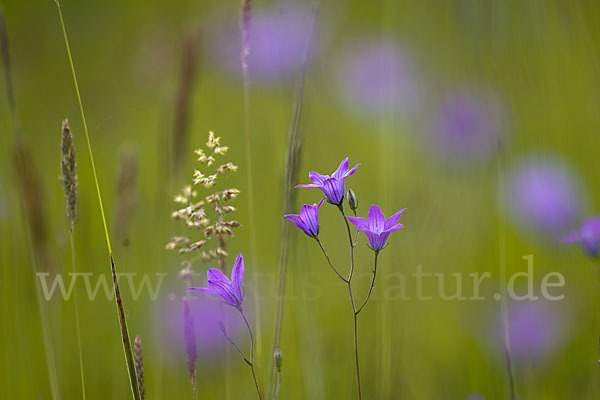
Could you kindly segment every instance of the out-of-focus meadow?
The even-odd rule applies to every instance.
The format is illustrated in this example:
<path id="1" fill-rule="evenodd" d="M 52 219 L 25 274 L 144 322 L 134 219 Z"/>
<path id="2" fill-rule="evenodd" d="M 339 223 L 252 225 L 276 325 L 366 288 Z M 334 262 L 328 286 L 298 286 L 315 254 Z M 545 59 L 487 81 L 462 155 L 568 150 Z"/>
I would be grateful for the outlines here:
<path id="1" fill-rule="evenodd" d="M 506 305 L 512 367 L 519 399 L 599 399 L 598 340 L 599 330 L 597 262 L 557 239 L 600 210 L 598 159 L 600 123 L 600 3 L 585 1 L 326 1 L 321 2 L 307 71 L 300 128 L 304 139 L 299 183 L 308 183 L 308 171 L 331 173 L 345 156 L 362 167 L 345 182 L 358 194 L 360 216 L 366 216 L 369 204 L 378 203 L 387 215 L 405 207 L 404 228 L 390 237 L 390 246 L 382 251 L 373 300 L 360 316 L 359 333 L 363 396 L 367 399 L 508 399 L 508 380 L 503 343 L 502 302 L 494 299 L 505 277 L 528 268 L 524 256 L 533 255 L 535 292 L 549 271 L 564 275 L 563 300 L 510 302 Z M 171 237 L 187 231 L 171 218 L 174 195 L 190 180 L 197 165 L 194 149 L 203 146 L 210 129 L 230 148 L 228 156 L 240 169 L 222 183 L 241 190 L 236 217 L 243 225 L 227 243 L 230 266 L 239 251 L 246 257 L 246 299 L 258 339 L 257 354 L 262 381 L 269 378 L 283 207 L 284 171 L 288 134 L 312 2 L 254 1 L 251 20 L 249 110 L 255 227 L 249 224 L 247 165 L 239 27 L 240 1 L 222 1 L 87 1 L 63 0 L 62 5 L 86 114 L 115 257 L 120 272 L 147 274 L 154 285 L 166 273 L 155 300 L 145 290 L 136 301 L 130 290 L 122 290 L 130 332 L 143 339 L 146 393 L 149 399 L 192 399 L 183 340 L 182 301 L 186 286 L 177 276 L 186 257 L 164 249 Z M 54 373 L 61 399 L 82 397 L 72 301 L 37 301 L 35 270 L 53 275 L 71 272 L 68 228 L 59 174 L 61 120 L 69 118 L 77 150 L 79 183 L 78 213 L 74 237 L 78 272 L 93 273 L 92 287 L 103 274 L 110 284 L 110 267 L 85 138 L 54 1 L 1 0 L 8 34 L 16 107 L 13 119 L 2 80 L 0 102 L 0 317 L 0 399 L 51 399 L 51 377 Z M 351 315 L 345 286 L 336 280 L 315 243 L 293 228 L 281 344 L 284 360 L 280 399 L 355 399 Z M 94 301 L 87 298 L 83 281 L 77 281 L 87 399 L 131 399 L 114 301 L 107 299 L 101 287 Z M 192 306 L 199 341 L 198 384 L 200 399 L 256 398 L 248 367 L 231 351 L 229 363 L 223 361 L 224 342 L 214 324 L 203 323 L 211 303 L 199 301 Z M 464 294 L 472 295 L 470 273 L 492 273 L 480 291 L 486 300 L 442 300 L 436 279 L 427 279 L 422 289 L 432 300 L 419 300 L 412 275 L 420 265 L 425 272 L 446 274 L 447 294 L 455 292 L 453 273 L 462 273 Z M 348 259 L 344 227 L 334 206 L 321 207 L 321 238 L 345 272 Z M 356 292 L 363 296 L 370 280 L 371 258 L 363 236 L 357 249 Z M 25 175 L 15 170 L 15 126 L 19 127 L 27 154 Z M 318 189 L 299 189 L 297 207 L 320 200 Z M 196 286 L 203 284 L 206 265 L 194 262 Z M 248 336 L 234 325 L 231 332 L 246 350 Z M 40 306 L 45 310 L 49 342 L 45 346 Z M 250 232 L 255 232 L 256 252 L 252 254 Z M 24 210 L 35 223 L 27 227 Z"/>

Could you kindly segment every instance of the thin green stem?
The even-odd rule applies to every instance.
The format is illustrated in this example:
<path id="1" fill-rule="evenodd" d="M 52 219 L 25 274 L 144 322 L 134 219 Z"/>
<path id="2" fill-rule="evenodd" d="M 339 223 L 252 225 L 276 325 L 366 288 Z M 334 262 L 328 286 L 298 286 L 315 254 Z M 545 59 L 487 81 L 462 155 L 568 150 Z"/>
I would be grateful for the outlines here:
<path id="1" fill-rule="evenodd" d="M 253 378 L 259 399 L 262 400 L 263 397 L 255 370 L 254 361 L 254 336 L 250 325 L 245 313 L 241 307 L 239 310 L 245 323 L 249 333 L 250 339 L 250 359 L 249 365 L 251 369 Z"/>
<path id="2" fill-rule="evenodd" d="M 76 332 L 78 349 L 80 372 L 82 395 L 82 399 L 86 400 L 86 395 L 84 373 L 83 363 L 81 335 L 79 315 L 77 293 L 76 287 L 73 288 L 74 312 L 75 314 Z M 72 268 L 74 275 L 76 272 L 75 254 L 74 243 L 74 238 L 73 229 L 71 226 L 69 233 L 70 240 L 71 256 Z"/>
<path id="3" fill-rule="evenodd" d="M 503 329 L 505 365 L 508 378 L 508 387 L 510 400 L 516 400 L 517 398 L 513 366 L 511 358 L 510 337 L 510 329 L 509 324 L 506 287 L 505 283 L 507 280 L 506 257 L 506 227 L 504 219 L 505 211 L 505 183 L 503 157 L 502 149 L 500 143 L 498 143 L 497 154 L 497 182 L 499 210 L 498 214 L 499 222 L 498 226 L 499 244 L 499 265 L 501 281 L 501 311 Z"/>
<path id="4" fill-rule="evenodd" d="M 235 342 L 230 337 L 226 332 L 222 332 L 225 337 L 229 342 L 237 351 L 246 363 L 250 366 L 252 365 L 252 362 L 247 358 L 243 352 Z"/>
<path id="5" fill-rule="evenodd" d="M 360 370 L 359 362 L 358 341 L 358 333 L 357 318 L 358 314 L 356 308 L 352 291 L 351 282 L 349 281 L 347 282 L 349 293 L 349 295 L 353 312 L 353 322 L 354 344 L 355 361 L 356 375 L 357 384 L 358 400 L 362 399 L 361 387 Z"/>
<path id="6" fill-rule="evenodd" d="M 322 251 L 326 259 L 333 270 L 337 275 L 340 279 L 347 283 L 348 283 L 348 280 L 342 276 L 333 264 L 329 256 L 318 237 L 315 237 L 315 239 Z"/>
<path id="7" fill-rule="evenodd" d="M 358 329 L 357 318 L 358 314 L 355 303 L 351 283 L 354 272 L 354 267 L 355 263 L 354 258 L 354 248 L 356 247 L 358 232 L 356 233 L 355 240 L 352 239 L 351 229 L 348 220 L 344 214 L 343 205 L 339 203 L 338 207 L 346 226 L 348 235 L 351 259 L 351 265 L 349 275 L 346 281 L 348 287 L 349 295 L 353 313 L 353 328 L 354 346 L 355 362 L 357 386 L 358 399 L 361 400 L 362 398 L 359 360 L 358 341 Z"/>
<path id="8" fill-rule="evenodd" d="M 377 264 L 379 251 L 375 251 L 373 272 L 372 280 L 366 297 L 362 304 L 361 305 L 356 312 L 356 314 L 359 314 L 365 306 L 369 300 L 375 283 L 377 270 Z"/>
<path id="9" fill-rule="evenodd" d="M 92 150 L 90 138 L 77 78 L 64 21 L 61 6 L 58 0 L 55 0 L 65 44 L 70 67 L 82 121 L 95 184 L 98 201 L 110 260 L 117 310 L 121 331 L 124 353 L 132 392 L 134 400 L 140 400 L 139 390 L 133 357 L 133 353 L 131 344 L 122 300 L 118 283 L 115 264 L 113 258 L 104 209 Z"/>
<path id="10" fill-rule="evenodd" d="M 274 395 L 274 400 L 277 400 L 278 394 L 279 396 L 279 391 L 281 383 L 281 373 L 279 370 L 277 373 L 277 382 Z"/>

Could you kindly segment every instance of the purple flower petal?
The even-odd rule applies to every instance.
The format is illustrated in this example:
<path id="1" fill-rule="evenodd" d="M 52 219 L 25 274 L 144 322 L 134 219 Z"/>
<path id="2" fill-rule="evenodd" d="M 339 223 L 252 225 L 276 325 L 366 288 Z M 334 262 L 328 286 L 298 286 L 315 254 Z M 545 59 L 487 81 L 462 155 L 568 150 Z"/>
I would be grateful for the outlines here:
<path id="1" fill-rule="evenodd" d="M 581 242 L 584 247 L 589 254 L 593 256 L 597 256 L 600 244 L 600 217 L 585 219 L 581 227 L 580 236 Z"/>
<path id="2" fill-rule="evenodd" d="M 339 204 L 342 202 L 344 195 L 344 178 L 340 179 L 330 178 L 323 182 L 322 190 L 330 202 L 334 204 Z"/>
<path id="3" fill-rule="evenodd" d="M 391 227 L 384 230 L 383 232 L 386 233 L 394 232 L 395 231 L 403 228 L 403 224 L 398 224 L 391 226 Z"/>
<path id="4" fill-rule="evenodd" d="M 358 217 L 346 216 L 346 217 L 350 222 L 356 226 L 359 231 L 365 231 L 369 229 L 369 224 L 366 218 Z"/>
<path id="5" fill-rule="evenodd" d="M 344 174 L 344 178 L 354 174 L 355 173 L 357 169 L 361 164 L 359 164 L 361 163 L 357 164 L 350 170 Z"/>
<path id="6" fill-rule="evenodd" d="M 222 297 L 225 302 L 230 305 L 235 306 L 239 305 L 239 302 L 232 291 L 231 286 L 223 281 L 215 281 L 209 280 L 207 283 L 208 289 L 212 290 L 212 294 L 213 293 L 217 294 Z"/>
<path id="7" fill-rule="evenodd" d="M 315 184 L 299 184 L 301 185 L 296 185 L 295 189 L 296 188 L 319 188 L 322 186 Z"/>
<path id="8" fill-rule="evenodd" d="M 209 281 L 221 281 L 226 282 L 228 285 L 230 282 L 229 278 L 221 271 L 218 269 L 214 268 L 210 268 L 207 272 L 207 277 Z"/>
<path id="9" fill-rule="evenodd" d="M 307 234 L 310 235 L 310 233 L 308 230 L 304 221 L 301 217 L 300 215 L 288 214 L 290 215 L 286 215 L 282 218 L 290 220 L 292 222 L 299 228 Z"/>
<path id="10" fill-rule="evenodd" d="M 330 178 L 330 177 L 326 175 L 322 175 L 316 172 L 309 172 L 309 178 L 311 181 L 312 182 L 317 185 L 322 185 L 322 184 L 325 180 Z"/>
<path id="11" fill-rule="evenodd" d="M 371 231 L 378 232 L 382 232 L 385 228 L 385 217 L 380 208 L 376 205 L 371 205 L 368 212 L 369 227 Z"/>
<path id="12" fill-rule="evenodd" d="M 384 228 L 386 230 L 390 228 L 397 223 L 402 214 L 406 209 L 405 207 L 404 209 L 402 209 L 390 217 L 385 221 Z"/>
<path id="13" fill-rule="evenodd" d="M 348 169 L 349 162 L 347 157 L 341 163 L 337 170 L 332 174 L 332 178 L 336 178 L 339 179 L 343 178 Z"/>
<path id="14" fill-rule="evenodd" d="M 231 277 L 232 288 L 233 292 L 239 301 L 240 303 L 243 297 L 242 292 L 242 285 L 244 273 L 244 262 L 243 257 L 241 253 L 239 253 L 235 261 L 234 268 L 233 266 Z"/>

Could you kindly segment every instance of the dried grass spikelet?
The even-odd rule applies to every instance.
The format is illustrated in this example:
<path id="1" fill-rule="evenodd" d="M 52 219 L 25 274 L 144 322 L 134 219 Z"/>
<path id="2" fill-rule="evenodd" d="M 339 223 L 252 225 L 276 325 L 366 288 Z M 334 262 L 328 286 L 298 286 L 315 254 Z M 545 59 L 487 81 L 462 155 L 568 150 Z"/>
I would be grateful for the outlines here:
<path id="1" fill-rule="evenodd" d="M 202 231 L 203 237 L 199 239 L 192 239 L 186 236 L 175 236 L 165 247 L 170 250 L 175 250 L 180 254 L 195 253 L 204 261 L 217 260 L 218 267 L 225 272 L 225 260 L 227 256 L 226 245 L 226 238 L 234 235 L 233 230 L 241 226 L 238 221 L 229 218 L 237 209 L 229 203 L 236 199 L 240 193 L 239 189 L 232 188 L 221 190 L 213 190 L 219 178 L 237 171 L 238 167 L 229 161 L 220 161 L 226 154 L 229 148 L 220 143 L 220 139 L 211 131 L 208 136 L 208 140 L 204 148 L 195 150 L 200 166 L 193 172 L 193 185 L 187 185 L 173 200 L 182 207 L 171 214 L 174 219 L 182 222 L 187 228 Z M 213 248 L 207 248 L 209 242 L 214 242 Z"/>
<path id="2" fill-rule="evenodd" d="M 130 226 L 134 216 L 138 202 L 137 186 L 138 178 L 138 158 L 136 150 L 131 148 L 127 148 L 122 151 L 117 181 L 116 193 L 117 193 L 114 229 L 116 239 L 122 244 L 127 245 L 129 241 L 128 239 Z"/>
<path id="3" fill-rule="evenodd" d="M 140 399 L 143 400 L 145 399 L 144 368 L 143 357 L 142 342 L 140 336 L 136 335 L 134 342 L 134 361 L 137 379 L 139 389 Z"/>
<path id="4" fill-rule="evenodd" d="M 61 148 L 60 173 L 59 179 L 62 185 L 66 200 L 66 212 L 71 233 L 72 232 L 76 217 L 77 195 L 78 184 L 77 175 L 77 170 L 75 150 L 73 139 L 67 118 L 62 123 Z"/>

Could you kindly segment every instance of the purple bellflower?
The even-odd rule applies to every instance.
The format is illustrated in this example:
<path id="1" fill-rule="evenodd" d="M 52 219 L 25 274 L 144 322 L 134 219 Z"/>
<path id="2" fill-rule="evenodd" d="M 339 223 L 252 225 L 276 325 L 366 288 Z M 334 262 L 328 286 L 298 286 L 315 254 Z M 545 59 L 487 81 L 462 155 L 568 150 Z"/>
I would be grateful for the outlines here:
<path id="1" fill-rule="evenodd" d="M 402 224 L 397 223 L 401 215 L 406 209 L 406 208 L 399 211 L 387 219 L 385 217 L 380 208 L 376 205 L 371 205 L 368 214 L 368 219 L 357 217 L 345 216 L 352 224 L 356 225 L 358 231 L 362 231 L 366 233 L 371 249 L 377 252 L 381 250 L 385 245 L 388 237 L 390 233 L 399 229 L 404 228 Z"/>
<path id="2" fill-rule="evenodd" d="M 283 218 L 290 220 L 292 222 L 305 233 L 309 236 L 314 238 L 318 236 L 319 232 L 319 228 L 318 211 L 323 202 L 325 199 L 324 197 L 318 204 L 308 205 L 303 205 L 298 215 L 292 214 L 285 215 Z"/>
<path id="3" fill-rule="evenodd" d="M 225 303 L 236 308 L 241 309 L 243 298 L 242 284 L 244 272 L 244 261 L 241 253 L 237 256 L 231 275 L 231 280 L 218 269 L 214 268 L 208 269 L 207 274 L 208 279 L 206 288 L 200 288 L 194 287 L 188 289 L 190 290 L 199 290 L 206 293 L 210 293 L 219 295 Z"/>
<path id="4" fill-rule="evenodd" d="M 563 242 L 570 243 L 580 243 L 588 254 L 592 257 L 598 257 L 600 242 L 600 216 L 585 219 L 578 230 L 570 233 L 566 236 L 562 238 Z"/>
<path id="5" fill-rule="evenodd" d="M 297 185 L 296 188 L 318 188 L 322 190 L 329 202 L 335 205 L 341 205 L 344 198 L 345 190 L 345 178 L 353 174 L 360 164 L 355 165 L 352 169 L 349 170 L 349 165 L 348 158 L 345 158 L 341 163 L 337 170 L 332 173 L 331 177 L 327 175 L 322 175 L 315 172 L 310 172 L 309 177 L 313 184 Z"/>

